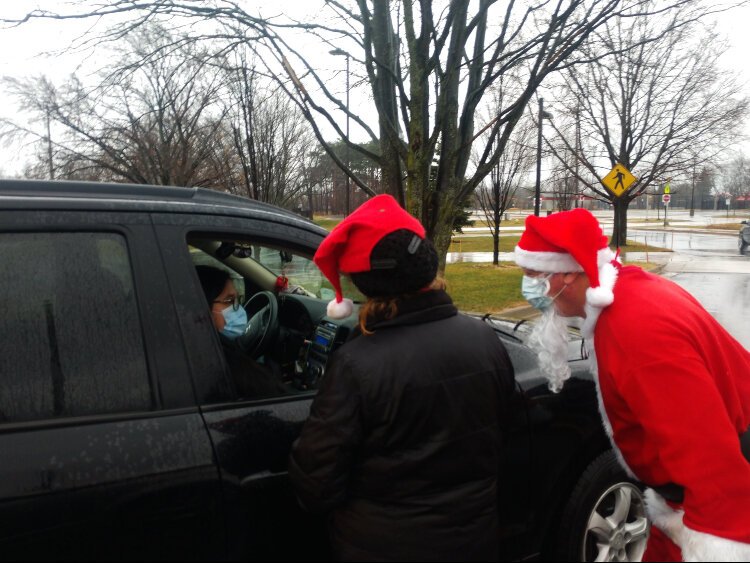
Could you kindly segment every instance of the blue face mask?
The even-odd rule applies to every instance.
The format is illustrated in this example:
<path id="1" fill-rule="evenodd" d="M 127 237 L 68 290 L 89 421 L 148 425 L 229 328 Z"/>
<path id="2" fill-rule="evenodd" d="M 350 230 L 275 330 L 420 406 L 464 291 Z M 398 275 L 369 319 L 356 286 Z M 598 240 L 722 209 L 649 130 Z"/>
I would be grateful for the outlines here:
<path id="1" fill-rule="evenodd" d="M 542 310 L 549 308 L 552 304 L 554 299 L 547 295 L 550 288 L 549 280 L 552 274 L 542 277 L 532 277 L 524 275 L 522 282 L 522 293 L 525 299 L 535 308 Z"/>
<path id="2" fill-rule="evenodd" d="M 248 322 L 247 314 L 244 308 L 240 307 L 235 311 L 231 305 L 221 311 L 221 313 L 225 320 L 225 325 L 221 332 L 222 334 L 231 339 L 235 339 L 243 334 Z"/>

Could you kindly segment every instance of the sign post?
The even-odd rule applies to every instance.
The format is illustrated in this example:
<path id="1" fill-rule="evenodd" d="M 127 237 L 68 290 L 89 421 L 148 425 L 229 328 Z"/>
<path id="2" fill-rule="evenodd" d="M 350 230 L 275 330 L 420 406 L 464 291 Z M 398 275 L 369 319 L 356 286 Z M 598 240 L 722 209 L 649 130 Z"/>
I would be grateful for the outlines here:
<path id="1" fill-rule="evenodd" d="M 662 201 L 664 204 L 665 208 L 664 227 L 668 226 L 667 213 L 669 204 L 671 199 L 671 195 L 666 191 L 667 190 L 669 186 L 667 185 L 664 195 L 662 197 Z"/>

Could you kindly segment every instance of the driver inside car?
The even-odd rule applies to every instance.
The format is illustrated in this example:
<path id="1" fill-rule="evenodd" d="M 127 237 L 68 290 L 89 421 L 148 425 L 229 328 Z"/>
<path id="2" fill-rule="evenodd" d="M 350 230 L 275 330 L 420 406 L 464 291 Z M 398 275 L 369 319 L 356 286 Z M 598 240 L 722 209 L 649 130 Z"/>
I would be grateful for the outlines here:
<path id="1" fill-rule="evenodd" d="M 244 352 L 238 341 L 244 334 L 249 321 L 231 277 L 227 271 L 214 267 L 201 265 L 195 267 L 211 313 L 211 317 L 220 339 L 227 363 L 234 380 L 239 397 L 255 399 L 289 394 L 290 391 L 274 373 L 271 369 L 255 360 Z"/>

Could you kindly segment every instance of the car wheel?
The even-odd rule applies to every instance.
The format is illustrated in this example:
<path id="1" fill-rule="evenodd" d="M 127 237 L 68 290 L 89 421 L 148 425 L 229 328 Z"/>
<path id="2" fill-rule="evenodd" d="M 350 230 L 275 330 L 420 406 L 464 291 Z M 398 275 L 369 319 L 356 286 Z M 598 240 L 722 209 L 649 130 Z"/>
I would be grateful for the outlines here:
<path id="1" fill-rule="evenodd" d="M 609 451 L 601 455 L 591 462 L 579 479 L 563 512 L 558 537 L 556 558 L 566 561 L 640 561 L 645 550 L 651 526 L 647 518 L 645 504 L 641 490 L 635 482 L 628 478 L 618 462 L 613 452 Z"/>

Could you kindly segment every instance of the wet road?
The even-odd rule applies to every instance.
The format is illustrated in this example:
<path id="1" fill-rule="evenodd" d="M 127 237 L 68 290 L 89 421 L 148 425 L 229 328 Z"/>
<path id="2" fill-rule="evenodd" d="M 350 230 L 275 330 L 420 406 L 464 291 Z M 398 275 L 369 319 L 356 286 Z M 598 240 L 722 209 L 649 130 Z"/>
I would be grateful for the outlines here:
<path id="1" fill-rule="evenodd" d="M 697 256 L 718 256 L 740 260 L 747 260 L 747 256 L 739 256 L 737 243 L 738 237 L 729 235 L 682 232 L 656 231 L 629 229 L 627 237 L 641 243 L 644 239 L 651 245 L 671 249 L 682 254 Z"/>
<path id="2" fill-rule="evenodd" d="M 737 237 L 711 234 L 631 231 L 636 237 L 645 236 L 650 244 L 670 248 L 676 251 L 666 264 L 662 274 L 676 282 L 696 297 L 709 312 L 739 341 L 750 350 L 750 255 L 740 256 L 737 247 Z"/>

